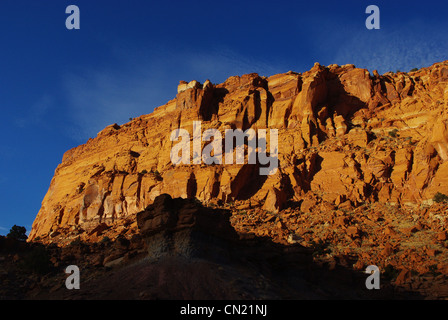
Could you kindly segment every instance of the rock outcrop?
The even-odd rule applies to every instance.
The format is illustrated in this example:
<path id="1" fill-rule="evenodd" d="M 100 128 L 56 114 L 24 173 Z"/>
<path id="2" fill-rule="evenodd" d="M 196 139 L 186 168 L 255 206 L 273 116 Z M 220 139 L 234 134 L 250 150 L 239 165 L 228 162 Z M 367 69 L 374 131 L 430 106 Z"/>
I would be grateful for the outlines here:
<path id="1" fill-rule="evenodd" d="M 187 199 L 179 198 L 173 199 L 169 194 L 164 194 L 157 197 L 152 205 L 148 206 L 145 210 L 137 214 L 137 221 L 139 233 L 145 240 L 148 253 L 148 257 L 152 260 L 173 255 L 187 257 L 200 257 L 205 256 L 208 260 L 212 256 L 227 255 L 230 250 L 227 244 L 240 239 L 237 233 L 230 223 L 231 210 L 211 209 L 203 206 L 199 203 L 192 199 Z"/>
<path id="2" fill-rule="evenodd" d="M 240 234 L 231 226 L 231 210 L 205 207 L 194 199 L 173 198 L 168 194 L 157 196 L 153 204 L 137 215 L 139 234 L 128 240 L 120 236 L 115 239 L 105 239 L 95 242 L 76 241 L 67 246 L 43 245 L 35 242 L 27 243 L 12 239 L 0 237 L 0 299 L 55 300 L 227 300 L 335 299 L 362 299 L 402 297 L 419 297 L 418 293 L 395 290 L 388 281 L 383 281 L 381 291 L 374 292 L 364 289 L 365 274 L 342 267 L 329 269 L 313 261 L 312 249 L 296 244 L 283 245 L 273 242 L 269 237 Z M 67 265 L 77 265 L 81 271 L 80 290 L 67 290 L 65 283 L 67 276 L 64 271 Z M 173 313 L 178 314 L 178 309 L 169 308 Z M 98 229 L 98 233 L 106 231 Z"/>
<path id="3" fill-rule="evenodd" d="M 430 203 L 437 192 L 448 194 L 448 81 L 448 61 L 409 73 L 387 73 L 383 75 L 349 65 L 322 66 L 316 63 L 309 71 L 302 73 L 291 72 L 265 77 L 255 74 L 231 77 L 221 84 L 192 82 L 180 82 L 176 98 L 155 109 L 153 113 L 136 118 L 124 125 L 110 125 L 84 144 L 66 152 L 56 171 L 32 228 L 29 239 L 50 242 L 70 241 L 78 237 L 85 239 L 96 239 L 99 229 L 114 230 L 116 234 L 130 236 L 137 231 L 137 213 L 144 211 L 160 194 L 168 194 L 174 198 L 196 199 L 207 205 L 237 205 L 247 208 L 259 208 L 272 213 L 279 212 L 293 202 L 305 207 L 310 198 L 332 205 L 338 205 L 348 201 L 354 207 L 364 203 L 379 203 L 413 206 Z M 174 129 L 185 129 L 193 136 L 193 121 L 201 121 L 202 130 L 217 129 L 223 133 L 227 129 L 278 129 L 278 170 L 274 175 L 265 176 L 259 175 L 258 164 L 249 164 L 246 156 L 244 164 L 207 165 L 203 164 L 173 165 L 170 158 L 170 151 L 175 143 L 169 138 Z M 201 141 L 201 150 L 209 141 Z"/>

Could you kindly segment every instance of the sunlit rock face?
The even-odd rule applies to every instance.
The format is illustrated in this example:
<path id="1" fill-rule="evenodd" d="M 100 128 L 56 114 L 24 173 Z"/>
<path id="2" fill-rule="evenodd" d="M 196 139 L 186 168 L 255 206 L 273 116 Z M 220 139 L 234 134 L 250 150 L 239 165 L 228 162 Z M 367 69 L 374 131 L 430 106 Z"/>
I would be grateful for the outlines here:
<path id="1" fill-rule="evenodd" d="M 279 212 L 291 203 L 312 199 L 320 199 L 331 204 L 350 200 L 352 205 L 368 202 L 395 203 L 413 205 L 429 202 L 437 192 L 448 194 L 448 120 L 447 101 L 448 62 L 444 62 L 410 73 L 387 73 L 382 75 L 350 65 L 323 66 L 317 63 L 309 71 L 302 73 L 289 72 L 268 77 L 252 74 L 231 77 L 220 84 L 181 81 L 175 98 L 147 115 L 143 115 L 123 125 L 112 124 L 84 144 L 66 152 L 55 173 L 32 228 L 29 239 L 51 240 L 56 233 L 68 239 L 78 236 L 89 238 L 93 229 L 104 224 L 121 234 L 136 229 L 136 214 L 144 210 L 161 194 L 168 194 L 174 198 L 195 198 L 206 205 L 237 204 L 241 207 L 257 207 L 270 212 Z M 226 129 L 278 129 L 278 170 L 272 175 L 260 175 L 259 164 L 249 164 L 246 153 L 244 164 L 207 164 L 173 165 L 169 154 L 176 142 L 169 139 L 173 130 L 186 129 L 192 138 L 194 121 L 201 121 L 201 130 L 216 129 L 224 134 Z M 201 140 L 201 150 L 210 142 Z M 266 151 L 272 147 L 268 138 Z M 148 110 L 153 109 L 148 100 Z"/>

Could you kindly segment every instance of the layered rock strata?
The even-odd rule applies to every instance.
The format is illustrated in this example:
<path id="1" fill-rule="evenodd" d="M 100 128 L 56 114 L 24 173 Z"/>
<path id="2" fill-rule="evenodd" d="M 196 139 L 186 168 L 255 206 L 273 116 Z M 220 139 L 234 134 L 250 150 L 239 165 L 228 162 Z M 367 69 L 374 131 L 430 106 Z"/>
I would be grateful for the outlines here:
<path id="1" fill-rule="evenodd" d="M 213 84 L 208 80 L 203 84 L 196 81 L 179 83 L 177 97 L 149 113 L 122 125 L 110 125 L 84 144 L 67 151 L 56 171 L 32 228 L 29 239 L 49 241 L 62 234 L 67 239 L 89 234 L 101 225 L 117 229 L 118 235 L 136 227 L 136 214 L 144 210 L 161 194 L 168 194 L 173 197 L 196 199 L 211 206 L 244 202 L 249 209 L 258 207 L 270 212 L 278 212 L 293 203 L 300 203 L 313 197 L 334 205 L 348 201 L 353 205 L 372 202 L 414 206 L 430 203 L 437 192 L 448 194 L 448 61 L 408 73 L 387 73 L 382 75 L 350 65 L 321 66 L 317 63 L 305 73 L 289 72 L 268 77 L 252 74 L 230 77 L 222 84 Z M 216 129 L 223 133 L 227 129 L 278 129 L 278 171 L 273 175 L 263 176 L 259 174 L 259 164 L 249 164 L 246 156 L 244 164 L 207 165 L 203 164 L 173 165 L 169 155 L 175 143 L 169 138 L 174 129 L 186 129 L 193 138 L 193 121 L 201 121 L 202 130 Z M 202 148 L 209 142 L 201 141 Z M 123 227 L 125 220 L 129 228 Z"/>

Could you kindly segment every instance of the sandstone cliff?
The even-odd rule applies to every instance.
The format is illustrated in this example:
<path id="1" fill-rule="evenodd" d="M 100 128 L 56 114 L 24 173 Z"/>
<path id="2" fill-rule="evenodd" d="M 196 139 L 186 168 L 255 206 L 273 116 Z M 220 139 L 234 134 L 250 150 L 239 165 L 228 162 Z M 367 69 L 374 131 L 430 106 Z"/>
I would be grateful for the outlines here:
<path id="1" fill-rule="evenodd" d="M 56 171 L 32 228 L 29 239 L 49 241 L 62 237 L 65 242 L 78 237 L 95 239 L 100 230 L 112 228 L 116 234 L 128 234 L 137 228 L 136 214 L 142 211 L 161 194 L 169 194 L 174 198 L 194 198 L 210 206 L 229 204 L 244 208 L 260 208 L 268 212 L 277 212 L 293 204 L 305 207 L 312 198 L 333 206 L 348 202 L 355 207 L 364 203 L 385 203 L 403 206 L 417 206 L 430 203 L 437 192 L 448 194 L 448 61 L 408 73 L 387 73 L 382 75 L 349 65 L 331 65 L 326 67 L 316 63 L 312 69 L 303 73 L 291 72 L 265 77 L 254 74 L 231 77 L 221 84 L 190 82 L 180 82 L 177 97 L 150 113 L 122 125 L 115 124 L 107 127 L 86 143 L 66 152 Z M 170 151 L 174 143 L 170 139 L 170 133 L 175 129 L 182 128 L 193 134 L 193 121 L 202 121 L 202 130 L 213 128 L 223 131 L 229 128 L 253 129 L 270 128 L 278 129 L 278 151 L 279 169 L 274 175 L 261 176 L 256 165 L 247 164 L 219 165 L 173 165 L 170 160 Z"/>

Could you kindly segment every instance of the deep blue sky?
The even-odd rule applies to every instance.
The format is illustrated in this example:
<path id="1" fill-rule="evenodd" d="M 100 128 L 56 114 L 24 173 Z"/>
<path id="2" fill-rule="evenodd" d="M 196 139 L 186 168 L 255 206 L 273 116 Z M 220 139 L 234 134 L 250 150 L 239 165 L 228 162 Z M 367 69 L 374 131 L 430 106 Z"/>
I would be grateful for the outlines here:
<path id="1" fill-rule="evenodd" d="M 129 118 L 151 113 L 154 108 L 175 97 L 179 80 L 211 81 L 219 84 L 230 76 L 253 72 L 266 76 L 291 70 L 301 72 L 309 70 L 316 61 L 324 65 L 353 63 L 358 67 L 384 72 L 423 67 L 448 59 L 448 22 L 446 18 L 448 3 L 444 1 L 362 1 L 224 1 L 74 0 L 0 0 L 0 105 L 2 117 L 0 159 L 0 234 L 6 234 L 13 224 L 24 226 L 29 231 L 57 166 L 66 150 L 83 143 L 110 123 L 126 123 Z M 367 30 L 365 8 L 371 4 L 379 6 L 381 13 L 381 30 Z M 81 12 L 81 30 L 67 30 L 65 8 L 71 4 L 77 5 Z"/>

